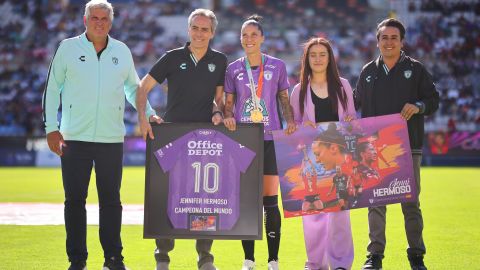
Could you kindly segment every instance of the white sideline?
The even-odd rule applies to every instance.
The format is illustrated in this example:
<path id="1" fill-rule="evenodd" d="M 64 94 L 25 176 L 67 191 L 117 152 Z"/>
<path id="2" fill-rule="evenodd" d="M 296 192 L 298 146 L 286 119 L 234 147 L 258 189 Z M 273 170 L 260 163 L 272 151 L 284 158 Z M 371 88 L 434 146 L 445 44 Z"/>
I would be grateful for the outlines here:
<path id="1" fill-rule="evenodd" d="M 64 204 L 42 203 L 0 203 L 0 225 L 64 225 Z M 123 205 L 122 224 L 127 225 L 139 225 L 143 224 L 144 209 L 144 205 L 132 205 Z M 90 225 L 99 225 L 99 209 L 97 204 L 86 204 L 87 214 L 87 223 Z"/>

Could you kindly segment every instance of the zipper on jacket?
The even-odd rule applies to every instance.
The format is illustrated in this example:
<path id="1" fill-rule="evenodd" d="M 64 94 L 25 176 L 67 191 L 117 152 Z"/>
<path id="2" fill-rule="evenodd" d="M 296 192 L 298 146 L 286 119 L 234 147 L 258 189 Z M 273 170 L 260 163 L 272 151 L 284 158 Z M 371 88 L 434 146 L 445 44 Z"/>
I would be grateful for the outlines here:
<path id="1" fill-rule="evenodd" d="M 71 121 L 72 117 L 72 104 L 70 104 L 69 109 L 68 125 L 67 128 L 71 127 L 72 125 Z"/>
<path id="2" fill-rule="evenodd" d="M 95 142 L 96 134 L 98 123 L 98 117 L 100 98 L 100 76 L 101 78 L 100 71 L 100 67 L 101 61 L 100 61 L 102 56 L 99 56 L 101 57 L 96 59 L 98 59 L 97 72 L 97 104 L 95 114 L 95 126 L 92 138 L 93 142 Z"/>

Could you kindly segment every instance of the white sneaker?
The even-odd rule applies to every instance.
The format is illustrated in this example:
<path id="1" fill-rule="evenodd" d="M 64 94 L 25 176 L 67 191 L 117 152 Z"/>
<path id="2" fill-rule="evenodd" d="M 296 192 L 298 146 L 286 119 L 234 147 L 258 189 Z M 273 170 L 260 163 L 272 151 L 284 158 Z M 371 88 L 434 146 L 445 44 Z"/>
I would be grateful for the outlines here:
<path id="1" fill-rule="evenodd" d="M 255 262 L 251 260 L 245 260 L 241 269 L 242 270 L 253 270 L 257 269 L 255 267 Z"/>
<path id="2" fill-rule="evenodd" d="M 279 266 L 278 261 L 270 261 L 268 264 L 268 270 L 279 270 Z"/>
<path id="3" fill-rule="evenodd" d="M 157 264 L 155 270 L 169 270 L 169 263 L 167 262 L 157 262 Z"/>

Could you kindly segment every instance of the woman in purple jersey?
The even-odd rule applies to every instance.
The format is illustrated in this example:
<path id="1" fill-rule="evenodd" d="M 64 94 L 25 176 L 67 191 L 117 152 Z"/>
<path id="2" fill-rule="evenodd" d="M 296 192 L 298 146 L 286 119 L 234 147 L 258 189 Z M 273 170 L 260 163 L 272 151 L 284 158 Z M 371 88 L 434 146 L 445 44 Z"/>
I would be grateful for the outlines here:
<path id="1" fill-rule="evenodd" d="M 338 71 L 332 48 L 328 40 L 321 38 L 311 38 L 304 46 L 300 76 L 300 83 L 295 86 L 290 99 L 293 108 L 296 124 L 302 124 L 308 126 L 316 127 L 315 123 L 333 121 L 350 121 L 355 116 L 355 112 L 351 87 L 347 80 L 339 77 Z M 332 213 L 326 213 L 303 216 L 304 236 L 308 260 L 304 269 L 350 269 L 354 258 L 354 254 L 349 211 L 341 211 Z"/>
<path id="2" fill-rule="evenodd" d="M 246 56 L 238 59 L 228 66 L 226 73 L 224 90 L 226 94 L 225 115 L 224 123 L 227 128 L 232 131 L 236 129 L 236 122 L 249 123 L 264 123 L 264 176 L 263 180 L 264 188 L 263 201 L 265 217 L 266 236 L 268 245 L 269 256 L 268 261 L 268 270 L 278 269 L 278 254 L 280 239 L 281 218 L 277 200 L 279 178 L 278 177 L 274 146 L 271 131 L 281 129 L 282 126 L 277 106 L 278 100 L 282 107 L 283 117 L 287 123 L 286 133 L 289 134 L 295 131 L 296 127 L 289 101 L 288 90 L 289 86 L 285 64 L 281 60 L 262 53 L 261 46 L 265 39 L 263 29 L 258 16 L 254 15 L 247 19 L 243 24 L 241 30 L 241 43 Z M 254 240 L 243 240 L 242 244 L 245 255 L 245 260 L 242 269 L 255 269 Z"/>

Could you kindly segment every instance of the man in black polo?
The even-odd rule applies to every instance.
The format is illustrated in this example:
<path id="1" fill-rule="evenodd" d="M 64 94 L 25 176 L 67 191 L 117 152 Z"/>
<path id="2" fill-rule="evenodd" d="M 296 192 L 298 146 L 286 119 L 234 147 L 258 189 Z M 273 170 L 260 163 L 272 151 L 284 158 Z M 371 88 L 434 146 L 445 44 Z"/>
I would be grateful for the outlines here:
<path id="1" fill-rule="evenodd" d="M 364 66 L 358 81 L 354 96 L 357 109 L 361 108 L 361 117 L 368 117 L 399 113 L 407 122 L 415 176 L 418 193 L 420 193 L 420 169 L 424 131 L 424 116 L 434 113 L 438 109 L 439 97 L 431 76 L 421 63 L 405 55 L 402 50 L 405 33 L 405 28 L 401 22 L 395 19 L 386 19 L 377 26 L 377 46 L 380 51 L 380 57 Z M 423 222 L 419 201 L 414 202 L 401 203 L 408 244 L 407 254 L 412 270 L 427 270 L 422 259 L 426 251 L 422 236 Z M 370 241 L 367 248 L 369 255 L 362 269 L 381 269 L 386 242 L 385 232 L 386 218 L 386 206 L 369 208 L 369 233 Z"/>
<path id="2" fill-rule="evenodd" d="M 188 32 L 190 40 L 184 47 L 169 51 L 158 60 L 147 75 L 141 80 L 137 94 L 137 107 L 140 127 L 144 140 L 148 136 L 153 139 L 152 129 L 144 114 L 148 93 L 157 83 L 161 83 L 167 78 L 168 84 L 168 92 L 166 113 L 160 121 L 175 122 L 212 122 L 217 125 L 222 122 L 224 76 L 227 64 L 227 58 L 223 53 L 213 50 L 209 47 L 209 41 L 213 38 L 218 22 L 213 12 L 205 9 L 197 9 L 191 13 L 188 19 L 189 28 Z M 197 239 L 196 248 L 199 255 L 198 268 L 204 270 L 211 270 L 216 269 L 213 263 L 213 256 L 210 252 L 213 240 L 205 239 Z M 155 252 L 155 256 L 157 263 L 157 270 L 169 269 L 169 260 L 168 252 L 174 249 L 174 239 L 156 239 L 157 248 Z"/>

